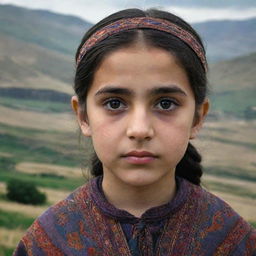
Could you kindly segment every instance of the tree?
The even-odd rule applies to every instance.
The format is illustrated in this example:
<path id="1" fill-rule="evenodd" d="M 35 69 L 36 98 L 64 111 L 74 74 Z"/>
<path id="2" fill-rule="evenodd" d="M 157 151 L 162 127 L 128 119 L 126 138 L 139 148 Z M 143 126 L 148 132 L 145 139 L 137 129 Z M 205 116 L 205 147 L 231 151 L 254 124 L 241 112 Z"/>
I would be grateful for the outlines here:
<path id="1" fill-rule="evenodd" d="M 8 199 L 14 201 L 26 204 L 30 204 L 37 205 L 44 204 L 46 201 L 46 195 L 38 190 L 34 183 L 17 179 L 12 179 L 8 181 L 7 186 L 7 195 L 6 195 Z"/>

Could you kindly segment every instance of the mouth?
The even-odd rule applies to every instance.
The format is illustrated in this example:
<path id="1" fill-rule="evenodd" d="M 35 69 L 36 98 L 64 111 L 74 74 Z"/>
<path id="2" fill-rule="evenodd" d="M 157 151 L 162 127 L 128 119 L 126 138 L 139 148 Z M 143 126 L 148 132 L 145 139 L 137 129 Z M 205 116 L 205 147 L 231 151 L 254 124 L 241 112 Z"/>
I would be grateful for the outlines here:
<path id="1" fill-rule="evenodd" d="M 122 156 L 128 163 L 133 164 L 147 164 L 152 162 L 158 158 L 156 155 L 150 152 L 146 151 L 132 151 Z"/>

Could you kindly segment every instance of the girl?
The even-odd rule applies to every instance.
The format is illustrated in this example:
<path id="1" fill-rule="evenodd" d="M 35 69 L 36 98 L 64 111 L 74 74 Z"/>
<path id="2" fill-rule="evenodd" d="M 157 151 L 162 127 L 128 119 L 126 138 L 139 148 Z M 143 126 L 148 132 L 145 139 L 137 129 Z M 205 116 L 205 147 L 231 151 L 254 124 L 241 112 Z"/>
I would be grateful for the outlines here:
<path id="1" fill-rule="evenodd" d="M 34 222 L 22 239 L 14 255 L 123 255 L 128 256 L 143 255 L 147 256 L 156 255 L 166 256 L 171 255 L 238 255 L 256 255 L 256 231 L 223 201 L 201 188 L 200 183 L 202 172 L 200 155 L 190 142 L 197 134 L 207 113 L 209 104 L 206 98 L 206 79 L 207 65 L 204 48 L 198 35 L 188 24 L 178 17 L 166 12 L 155 10 L 144 11 L 137 9 L 128 9 L 112 15 L 99 22 L 86 33 L 77 51 L 76 58 L 77 65 L 74 88 L 77 96 L 72 97 L 72 105 L 77 117 L 83 135 L 91 137 L 95 152 L 91 169 L 94 178 L 71 194 L 68 198 L 50 208 Z"/>

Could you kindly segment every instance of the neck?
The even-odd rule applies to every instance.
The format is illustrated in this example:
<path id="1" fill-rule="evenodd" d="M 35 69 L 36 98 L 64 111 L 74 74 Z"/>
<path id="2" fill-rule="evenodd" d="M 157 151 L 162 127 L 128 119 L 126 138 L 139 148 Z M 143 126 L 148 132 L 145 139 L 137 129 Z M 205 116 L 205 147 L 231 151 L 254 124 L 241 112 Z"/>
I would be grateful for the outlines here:
<path id="1" fill-rule="evenodd" d="M 147 210 L 153 207 L 156 207 L 167 203 L 175 196 L 176 188 L 176 184 L 174 175 L 166 177 L 159 182 L 154 183 L 149 185 L 141 186 L 133 186 L 129 184 L 122 182 L 118 182 L 114 179 L 104 175 L 103 180 L 102 187 L 105 195 L 108 201 L 117 208 L 124 210 L 139 218 Z"/>

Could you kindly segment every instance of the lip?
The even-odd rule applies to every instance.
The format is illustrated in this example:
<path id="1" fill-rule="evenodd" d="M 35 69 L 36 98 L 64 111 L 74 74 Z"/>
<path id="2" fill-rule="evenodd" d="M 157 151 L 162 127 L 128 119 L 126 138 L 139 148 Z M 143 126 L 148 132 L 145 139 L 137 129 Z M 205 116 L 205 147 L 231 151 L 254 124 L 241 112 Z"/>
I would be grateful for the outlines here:
<path id="1" fill-rule="evenodd" d="M 132 151 L 128 153 L 123 156 L 127 156 L 142 157 L 156 157 L 153 153 L 146 151 Z"/>
<path id="2" fill-rule="evenodd" d="M 153 162 L 157 157 L 156 155 L 150 152 L 146 151 L 132 151 L 124 155 L 123 156 L 123 157 L 128 163 L 133 164 L 145 164 Z"/>

